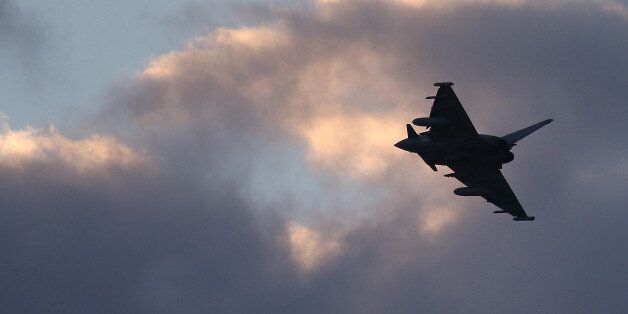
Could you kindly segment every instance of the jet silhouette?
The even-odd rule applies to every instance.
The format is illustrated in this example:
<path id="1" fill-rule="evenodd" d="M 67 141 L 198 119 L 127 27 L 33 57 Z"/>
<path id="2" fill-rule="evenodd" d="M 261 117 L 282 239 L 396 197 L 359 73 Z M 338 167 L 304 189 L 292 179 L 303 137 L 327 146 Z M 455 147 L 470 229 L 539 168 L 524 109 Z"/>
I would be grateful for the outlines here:
<path id="1" fill-rule="evenodd" d="M 500 170 L 503 164 L 511 162 L 514 158 L 514 154 L 510 150 L 522 139 L 547 124 L 551 123 L 554 119 L 548 119 L 520 130 L 501 137 L 478 133 L 469 118 L 452 88 L 454 82 L 438 82 L 433 85 L 439 87 L 436 96 L 430 96 L 425 98 L 434 100 L 429 117 L 413 119 L 412 123 L 418 126 L 428 127 L 429 131 L 418 134 L 410 124 L 406 124 L 408 137 L 395 144 L 396 147 L 409 152 L 418 154 L 432 170 L 437 171 L 436 165 L 443 165 L 449 167 L 454 172 L 444 176 L 455 178 L 467 186 L 455 189 L 453 193 L 460 196 L 480 196 L 501 209 L 492 213 L 506 213 L 514 216 L 513 221 L 535 221 L 535 216 L 528 216 L 502 174 Z"/>

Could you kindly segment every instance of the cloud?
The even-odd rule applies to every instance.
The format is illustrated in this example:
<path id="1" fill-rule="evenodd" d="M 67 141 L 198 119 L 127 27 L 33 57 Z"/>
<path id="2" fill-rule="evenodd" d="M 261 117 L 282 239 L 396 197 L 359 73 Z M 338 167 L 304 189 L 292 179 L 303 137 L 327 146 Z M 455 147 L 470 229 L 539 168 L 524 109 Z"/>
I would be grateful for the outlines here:
<path id="1" fill-rule="evenodd" d="M 26 126 L 23 130 L 11 130 L 5 119 L 4 124 L 4 130 L 0 135 L 0 165 L 7 167 L 22 169 L 36 163 L 57 163 L 67 168 L 81 172 L 92 171 L 97 171 L 107 167 L 115 166 L 123 168 L 131 168 L 141 166 L 148 166 L 148 158 L 121 143 L 115 138 L 109 136 L 95 135 L 79 140 L 74 140 L 66 138 L 53 128 L 49 130 L 41 130 Z"/>
<path id="2" fill-rule="evenodd" d="M 39 62 L 42 43 L 43 43 L 43 32 L 39 24 L 34 17 L 23 11 L 19 7 L 14 1 L 8 0 L 0 0 L 0 47 L 3 47 L 3 51 L 11 51 L 19 59 L 26 70 L 31 70 L 32 67 Z"/>
<path id="3" fill-rule="evenodd" d="M 307 159 L 311 164 L 327 168 L 339 173 L 359 178 L 379 176 L 391 167 L 400 156 L 408 157 L 390 148 L 391 140 L 404 137 L 403 129 L 399 127 L 399 121 L 404 119 L 402 114 L 392 114 L 388 117 L 355 112 L 346 114 L 330 115 L 325 115 L 299 127 L 308 144 L 308 150 Z"/>
<path id="4" fill-rule="evenodd" d="M 611 2 L 554 2 L 550 5 L 483 1 L 457 2 L 445 8 L 426 2 L 418 6 L 396 1 L 345 1 L 323 1 L 309 9 L 267 10 L 264 25 L 239 28 L 218 28 L 180 49 L 153 59 L 140 74 L 112 86 L 104 112 L 90 119 L 97 134 L 74 140 L 54 130 L 4 130 L 8 158 L 0 159 L 2 214 L 1 264 L 11 270 L 1 294 L 9 312 L 394 312 L 611 312 L 624 308 L 625 281 L 621 275 L 628 254 L 621 241 L 625 227 L 625 172 L 607 165 L 625 156 L 626 76 L 626 20 L 605 7 Z M 516 224 L 502 216 L 490 215 L 491 206 L 475 198 L 457 198 L 449 192 L 459 185 L 442 177 L 417 160 L 391 146 L 403 135 L 405 123 L 430 111 L 423 97 L 434 93 L 432 82 L 444 79 L 456 81 L 455 89 L 480 132 L 504 134 L 551 115 L 557 122 L 515 148 L 517 159 L 503 171 L 526 209 L 539 218 L 532 224 Z M 593 174 L 593 169 L 604 169 L 604 184 Z"/>
<path id="5" fill-rule="evenodd" d="M 288 241 L 292 257 L 302 270 L 307 271 L 311 271 L 329 259 L 339 254 L 341 247 L 340 243 L 335 239 L 326 239 L 319 233 L 296 223 L 288 224 L 287 233 Z"/>

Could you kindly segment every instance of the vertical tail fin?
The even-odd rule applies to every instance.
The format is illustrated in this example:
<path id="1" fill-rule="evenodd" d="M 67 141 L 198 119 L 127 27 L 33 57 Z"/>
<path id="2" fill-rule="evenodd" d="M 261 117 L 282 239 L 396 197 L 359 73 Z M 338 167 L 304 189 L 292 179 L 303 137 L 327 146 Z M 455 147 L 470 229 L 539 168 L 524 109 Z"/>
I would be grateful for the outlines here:
<path id="1" fill-rule="evenodd" d="M 554 120 L 552 119 L 548 119 L 543 121 L 525 128 L 515 132 L 509 134 L 502 137 L 508 144 L 510 147 L 515 146 L 518 141 L 529 135 L 537 130 L 542 127 L 552 122 Z"/>
<path id="2" fill-rule="evenodd" d="M 407 132 L 408 138 L 414 138 L 419 136 L 410 124 L 406 124 L 407 128 Z"/>

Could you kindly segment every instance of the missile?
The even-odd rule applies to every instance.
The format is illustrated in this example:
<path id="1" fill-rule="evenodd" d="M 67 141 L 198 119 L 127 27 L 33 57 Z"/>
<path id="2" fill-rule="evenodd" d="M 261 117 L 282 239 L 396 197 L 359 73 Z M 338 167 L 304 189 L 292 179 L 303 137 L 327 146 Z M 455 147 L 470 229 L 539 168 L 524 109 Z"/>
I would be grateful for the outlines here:
<path id="1" fill-rule="evenodd" d="M 459 196 L 482 196 L 486 194 L 487 192 L 486 190 L 481 188 L 465 187 L 461 187 L 454 190 L 453 193 Z"/>
<path id="2" fill-rule="evenodd" d="M 452 96 L 446 95 L 439 95 L 437 96 L 428 96 L 424 99 L 430 100 L 431 99 L 438 99 L 449 98 Z"/>
<path id="3" fill-rule="evenodd" d="M 535 219 L 535 217 L 534 216 L 531 216 L 527 217 L 514 217 L 513 220 L 516 221 L 534 221 Z"/>
<path id="4" fill-rule="evenodd" d="M 497 210 L 492 212 L 496 214 L 503 213 L 509 213 L 503 210 Z"/>

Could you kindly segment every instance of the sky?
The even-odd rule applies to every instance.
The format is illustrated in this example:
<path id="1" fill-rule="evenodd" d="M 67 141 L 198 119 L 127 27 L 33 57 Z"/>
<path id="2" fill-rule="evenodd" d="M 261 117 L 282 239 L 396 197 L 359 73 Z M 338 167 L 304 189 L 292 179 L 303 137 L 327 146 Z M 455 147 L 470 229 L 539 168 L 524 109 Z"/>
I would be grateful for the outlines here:
<path id="1" fill-rule="evenodd" d="M 628 305 L 628 247 L 624 242 L 628 221 L 628 123 L 628 59 L 628 3 L 617 1 L 450 0 L 446 1 L 413 0 L 223 1 L 115 1 L 105 4 L 72 1 L 0 0 L 0 79 L 2 126 L 0 137 L 0 266 L 0 305 L 6 313 L 452 313 L 623 313 Z M 556 121 L 521 141 L 513 150 L 516 159 L 502 170 L 533 222 L 521 224 L 490 212 L 496 209 L 478 198 L 454 196 L 452 190 L 462 185 L 428 168 L 420 159 L 392 146 L 405 136 L 405 123 L 428 114 L 434 81 L 450 81 L 479 133 L 503 135 L 550 117 Z"/>
<path id="2" fill-rule="evenodd" d="M 0 73 L 0 92 L 4 95 L 3 112 L 11 117 L 15 126 L 56 124 L 79 112 L 83 113 L 103 106 L 102 99 L 107 86 L 117 79 L 129 76 L 141 70 L 151 58 L 183 46 L 188 41 L 218 26 L 237 26 L 252 23 L 235 15 L 248 6 L 260 5 L 259 1 L 251 0 L 234 3 L 230 1 L 175 1 L 167 0 L 109 1 L 77 1 L 69 0 L 53 1 L 31 0 L 9 1 L 3 0 L 1 4 L 3 15 L 7 21 L 7 33 L 13 34 L 15 43 L 0 52 L 0 62 L 6 70 Z M 261 2 L 266 5 L 275 5 L 292 3 L 285 1 Z"/>

